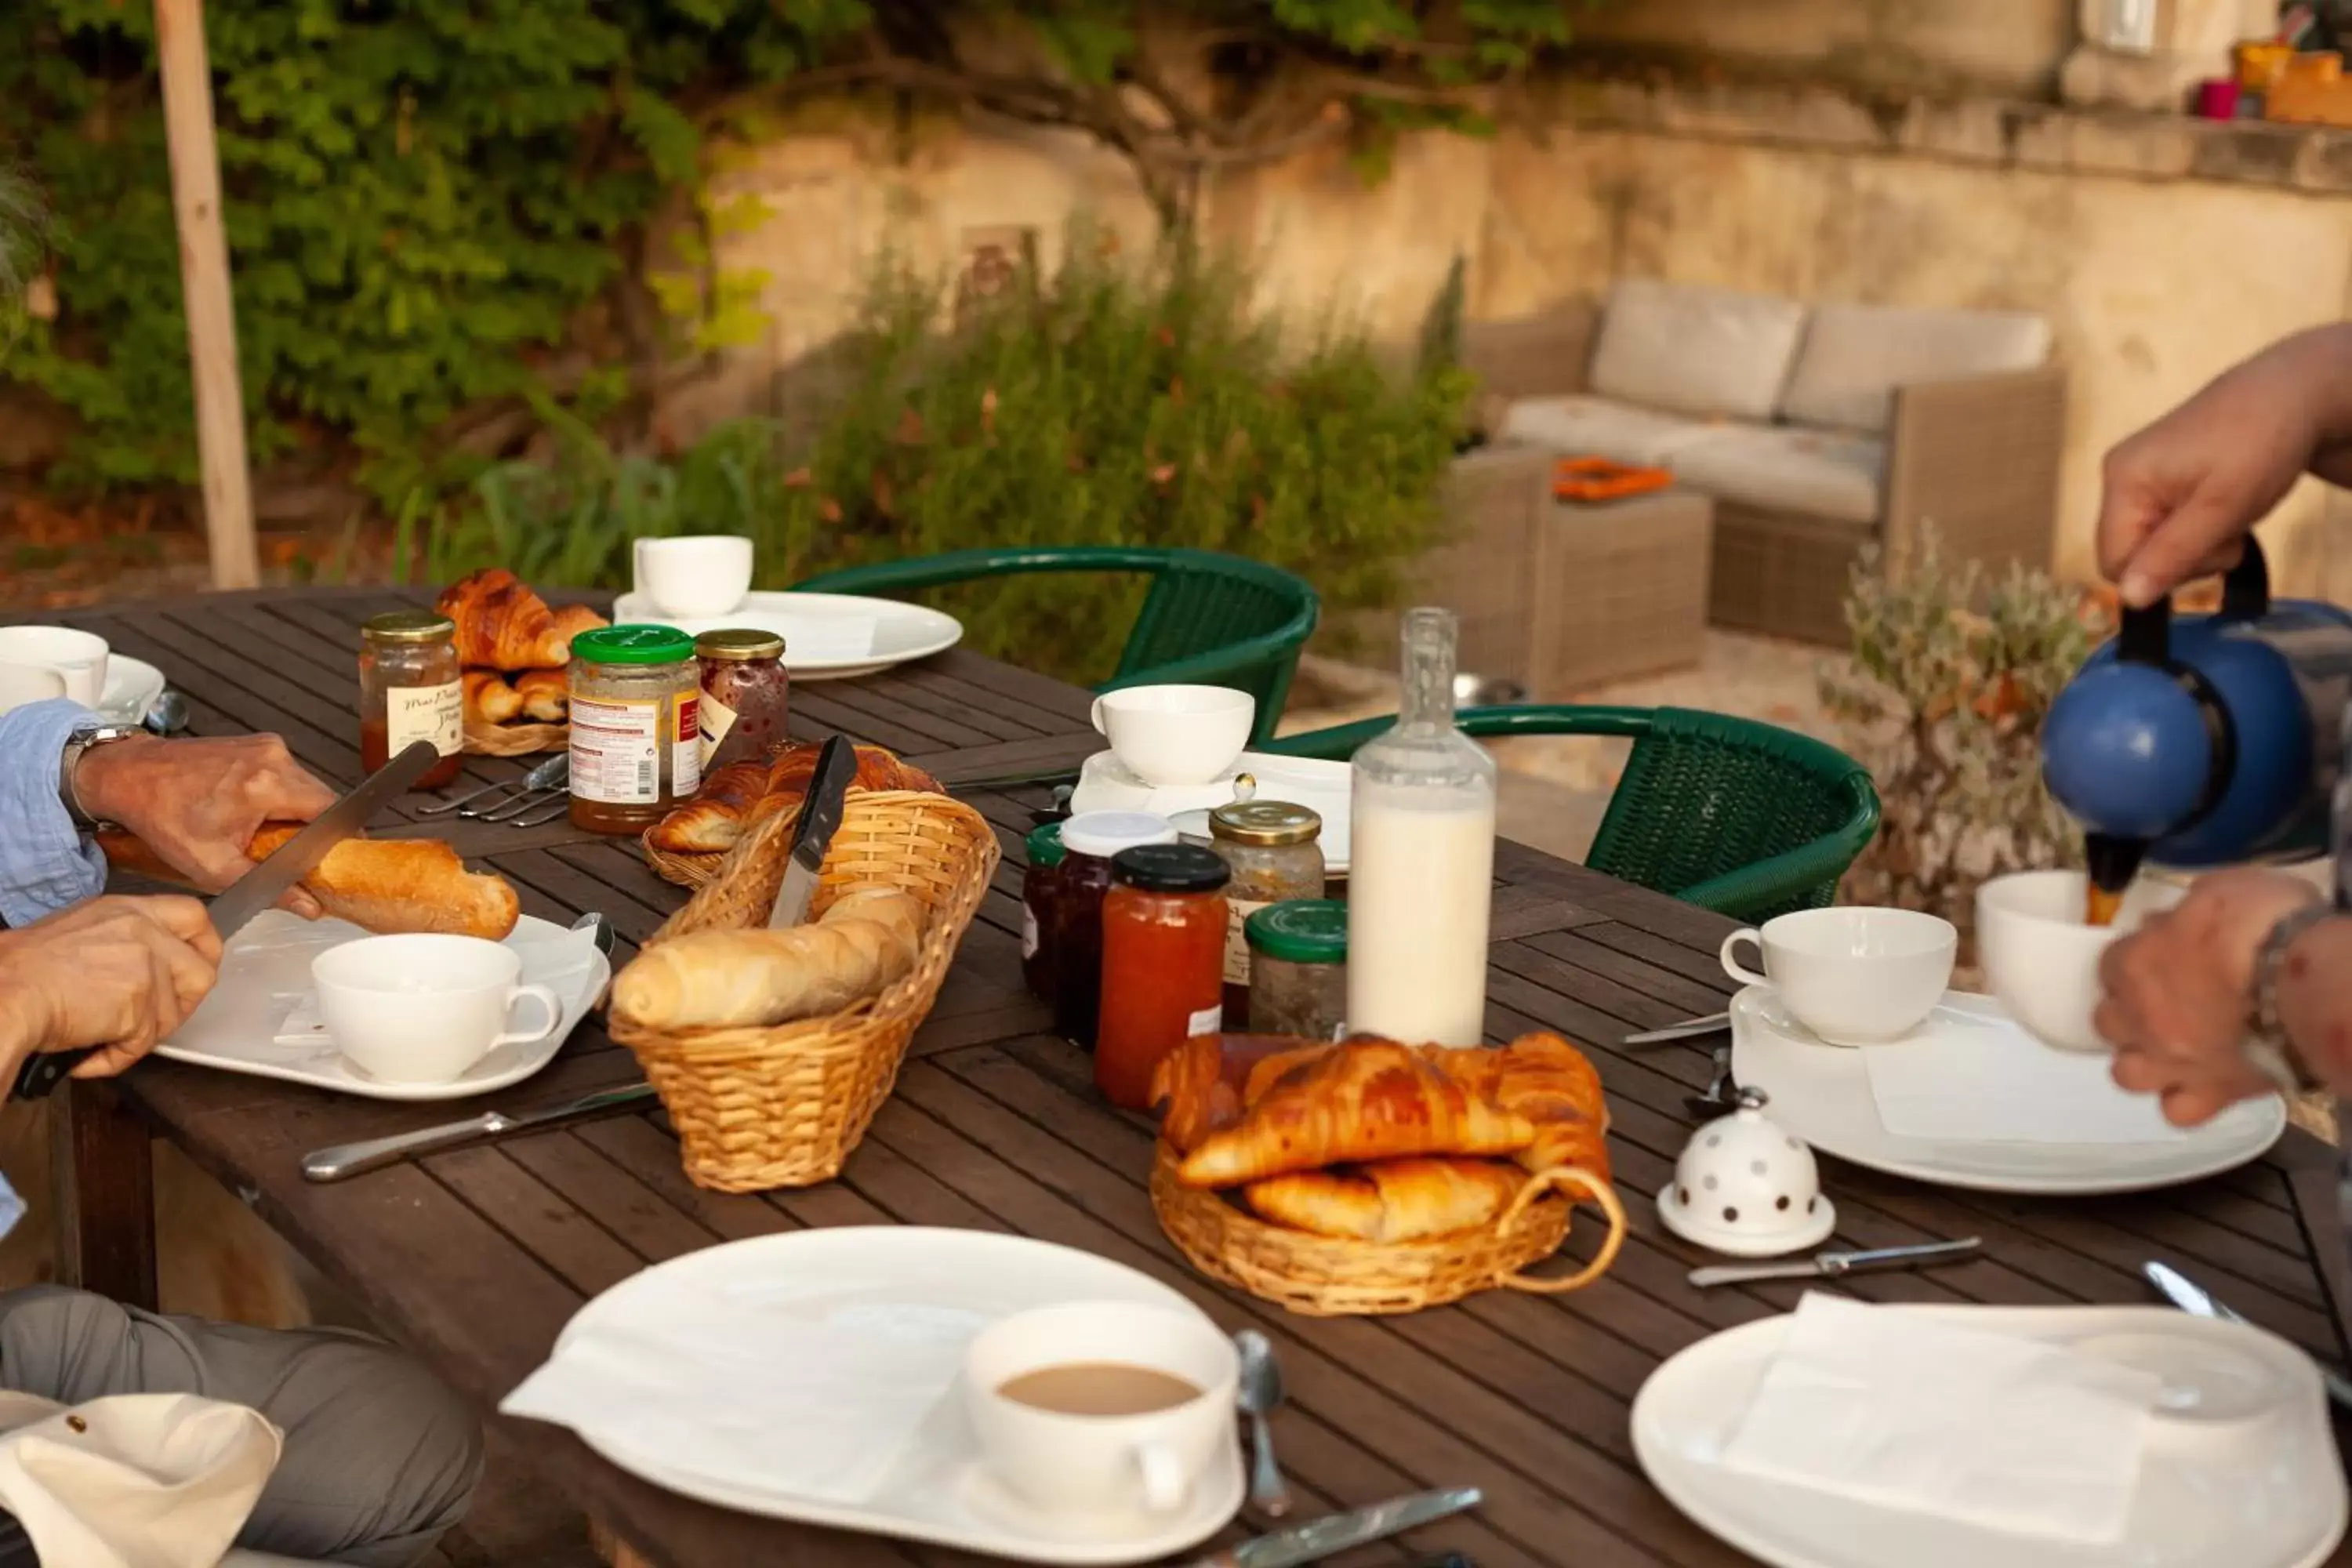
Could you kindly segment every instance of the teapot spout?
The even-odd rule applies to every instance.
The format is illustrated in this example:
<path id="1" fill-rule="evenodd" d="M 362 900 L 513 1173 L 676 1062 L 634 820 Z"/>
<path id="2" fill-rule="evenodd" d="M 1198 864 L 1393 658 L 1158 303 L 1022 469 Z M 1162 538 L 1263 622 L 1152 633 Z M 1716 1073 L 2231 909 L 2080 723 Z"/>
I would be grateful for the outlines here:
<path id="1" fill-rule="evenodd" d="M 2150 840 L 2093 832 L 2085 835 L 2086 866 L 2091 884 L 2104 893 L 2119 897 L 2130 885 L 2150 850 Z"/>

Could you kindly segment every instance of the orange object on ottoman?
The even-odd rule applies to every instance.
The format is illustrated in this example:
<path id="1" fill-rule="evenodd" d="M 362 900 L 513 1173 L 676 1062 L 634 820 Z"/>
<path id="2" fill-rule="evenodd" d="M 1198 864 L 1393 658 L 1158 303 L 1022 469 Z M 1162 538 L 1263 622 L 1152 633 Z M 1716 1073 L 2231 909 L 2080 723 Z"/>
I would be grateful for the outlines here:
<path id="1" fill-rule="evenodd" d="M 1557 500 L 1594 501 L 1619 500 L 1666 489 L 1673 483 L 1672 474 L 1663 468 L 1626 465 L 1595 456 L 1561 458 L 1555 468 L 1551 489 Z"/>

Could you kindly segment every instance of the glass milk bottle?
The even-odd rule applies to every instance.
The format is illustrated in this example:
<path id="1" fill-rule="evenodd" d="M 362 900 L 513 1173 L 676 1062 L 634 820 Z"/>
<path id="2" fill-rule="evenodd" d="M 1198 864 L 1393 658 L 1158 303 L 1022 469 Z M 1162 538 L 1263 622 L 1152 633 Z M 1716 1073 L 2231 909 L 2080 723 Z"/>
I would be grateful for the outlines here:
<path id="1" fill-rule="evenodd" d="M 1458 622 L 1449 610 L 1421 608 L 1407 612 L 1402 625 L 1402 697 L 1397 726 L 1359 750 L 1352 762 L 1348 889 L 1348 1028 L 1411 1042 L 1474 1047 L 1482 1041 L 1496 795 L 1496 764 L 1485 750 L 1454 728 L 1453 698 Z"/>

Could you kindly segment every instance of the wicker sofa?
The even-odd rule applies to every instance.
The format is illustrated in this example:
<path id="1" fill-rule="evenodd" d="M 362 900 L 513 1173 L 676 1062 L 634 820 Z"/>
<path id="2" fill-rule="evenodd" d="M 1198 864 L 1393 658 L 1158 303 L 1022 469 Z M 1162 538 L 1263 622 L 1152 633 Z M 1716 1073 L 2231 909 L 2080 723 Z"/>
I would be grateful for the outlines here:
<path id="1" fill-rule="evenodd" d="M 1709 618 L 1718 625 L 1835 645 L 1846 639 L 1842 605 L 1854 564 L 1868 545 L 1899 564 L 1931 525 L 1947 559 L 2048 564 L 2064 426 L 2065 373 L 2049 361 L 2050 332 L 2040 318 L 2008 313 L 1821 305 L 1629 279 L 1613 287 L 1606 302 L 1465 328 L 1465 358 L 1483 384 L 1482 418 L 1488 436 L 1504 442 L 1665 468 L 1717 502 Z"/>

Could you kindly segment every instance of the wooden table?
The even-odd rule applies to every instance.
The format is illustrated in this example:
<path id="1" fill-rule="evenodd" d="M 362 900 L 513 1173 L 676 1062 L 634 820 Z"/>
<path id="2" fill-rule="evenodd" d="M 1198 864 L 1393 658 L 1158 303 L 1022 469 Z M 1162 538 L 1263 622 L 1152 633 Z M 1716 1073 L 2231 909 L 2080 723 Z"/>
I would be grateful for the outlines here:
<path id="1" fill-rule="evenodd" d="M 1627 1405 L 1658 1361 L 1715 1331 L 1791 1307 L 1796 1285 L 1692 1290 L 1683 1277 L 1696 1255 L 1660 1232 L 1652 1203 L 1692 1124 L 1684 1102 L 1708 1074 L 1703 1049 L 1620 1050 L 1622 1036 L 1718 1008 L 1727 989 L 1714 954 L 1729 921 L 1507 843 L 1498 847 L 1488 1033 L 1556 1027 L 1592 1050 L 1611 1092 L 1613 1161 L 1636 1230 L 1609 1277 L 1565 1299 L 1492 1292 L 1460 1306 L 1395 1320 L 1306 1321 L 1202 1281 L 1161 1236 L 1146 1196 L 1150 1133 L 1095 1100 L 1084 1057 L 1048 1035 L 1017 975 L 1017 866 L 1032 800 L 979 795 L 1008 858 L 891 1099 L 839 1182 L 760 1196 L 721 1196 L 693 1188 L 657 1116 L 634 1113 L 447 1153 L 324 1188 L 303 1184 L 296 1165 L 307 1150 L 445 1120 L 449 1109 L 354 1100 L 155 1060 L 111 1092 L 77 1093 L 67 1154 L 79 1169 L 79 1239 L 68 1261 L 89 1285 L 133 1300 L 152 1292 L 143 1118 L 184 1147 L 486 1411 L 540 1362 L 583 1300 L 647 1265 L 718 1242 L 814 1226 L 908 1223 L 1017 1232 L 1096 1251 L 1172 1284 L 1228 1327 L 1259 1326 L 1282 1355 L 1295 1403 L 1277 1418 L 1278 1447 L 1308 1510 L 1360 1504 L 1423 1486 L 1476 1483 L 1489 1500 L 1480 1511 L 1361 1557 L 1458 1549 L 1489 1568 L 1722 1565 L 1748 1561 L 1683 1519 L 1643 1479 L 1629 1447 Z M 2331 1359 L 2343 1352 L 2347 1289 L 2329 1152 L 2298 1131 L 2263 1161 L 2222 1178 L 2143 1197 L 2055 1202 L 1946 1191 L 1825 1162 L 1844 1243 L 1866 1247 L 1979 1233 L 1984 1257 L 1929 1273 L 1859 1277 L 1845 1288 L 1870 1301 L 2143 1303 L 2142 1260 L 2171 1261 L 2263 1324 Z M 228 595 L 70 616 L 163 668 L 194 702 L 197 733 L 276 729 L 304 762 L 340 784 L 355 780 L 353 628 L 365 615 L 418 595 L 353 592 Z M 1092 748 L 1083 693 L 962 651 L 868 680 L 795 688 L 795 731 L 841 730 L 900 750 L 952 781 L 1076 760 Z M 669 1496 L 608 1467 L 566 1434 L 530 1427 L 528 1449 L 550 1477 L 650 1562 L 667 1564 L 938 1563 L 956 1553 L 753 1520 Z M 598 909 L 637 942 L 681 900 L 619 843 L 473 828 L 467 843 L 518 885 L 527 912 L 560 921 Z M 541 1077 L 497 1099 L 517 1108 L 637 1078 L 633 1059 L 590 1024 Z"/>

